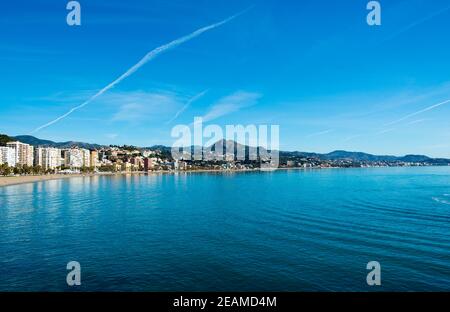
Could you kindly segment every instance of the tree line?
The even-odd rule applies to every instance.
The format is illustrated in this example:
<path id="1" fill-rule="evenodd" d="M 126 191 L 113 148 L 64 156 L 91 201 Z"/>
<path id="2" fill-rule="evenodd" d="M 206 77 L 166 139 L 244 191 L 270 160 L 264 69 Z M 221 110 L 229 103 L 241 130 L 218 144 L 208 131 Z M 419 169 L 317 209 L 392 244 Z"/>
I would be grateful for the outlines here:
<path id="1" fill-rule="evenodd" d="M 6 164 L 0 164 L 0 176 L 6 176 L 14 174 L 15 175 L 30 175 L 53 174 L 59 172 L 57 171 L 63 170 L 70 169 L 70 167 L 63 166 L 55 169 L 45 169 L 39 165 L 33 166 L 23 165 L 19 164 L 14 167 L 11 167 Z M 81 173 L 92 173 L 96 170 L 92 167 L 83 167 L 79 169 Z"/>

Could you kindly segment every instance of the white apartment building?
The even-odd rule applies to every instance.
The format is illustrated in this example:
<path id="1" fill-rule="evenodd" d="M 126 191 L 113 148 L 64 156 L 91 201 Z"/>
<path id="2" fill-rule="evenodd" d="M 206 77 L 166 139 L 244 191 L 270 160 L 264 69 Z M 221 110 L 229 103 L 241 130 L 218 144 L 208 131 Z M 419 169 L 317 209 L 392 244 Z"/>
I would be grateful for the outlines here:
<path id="1" fill-rule="evenodd" d="M 16 163 L 16 158 L 15 156 L 16 154 L 14 149 L 9 147 L 5 147 L 1 146 L 0 149 L 0 164 L 6 164 L 10 167 L 15 167 Z"/>
<path id="2" fill-rule="evenodd" d="M 34 154 L 34 150 L 33 146 L 17 141 L 15 142 L 8 142 L 6 145 L 11 148 L 14 149 L 15 153 L 15 159 L 16 165 L 24 165 L 33 166 Z"/>
<path id="3" fill-rule="evenodd" d="M 80 168 L 84 166 L 89 167 L 90 165 L 90 151 L 86 149 L 85 149 L 72 148 L 64 151 L 64 165 L 73 168 Z"/>
<path id="4" fill-rule="evenodd" d="M 61 166 L 61 150 L 57 148 L 36 148 L 35 151 L 35 165 L 37 165 L 41 166 L 44 170 L 51 169 L 56 169 L 56 168 Z"/>
<path id="5" fill-rule="evenodd" d="M 82 149 L 83 159 L 83 166 L 88 167 L 92 166 L 91 165 L 91 154 L 90 150 L 84 149 Z"/>
<path id="6" fill-rule="evenodd" d="M 43 148 L 38 147 L 34 149 L 34 164 L 35 166 L 39 166 L 43 167 L 42 155 L 43 153 Z"/>

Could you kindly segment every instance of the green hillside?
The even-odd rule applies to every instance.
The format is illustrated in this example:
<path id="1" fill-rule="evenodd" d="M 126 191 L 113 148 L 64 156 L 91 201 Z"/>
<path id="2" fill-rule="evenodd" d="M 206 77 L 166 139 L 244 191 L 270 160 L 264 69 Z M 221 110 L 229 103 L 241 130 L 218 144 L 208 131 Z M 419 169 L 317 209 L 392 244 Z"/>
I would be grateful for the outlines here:
<path id="1" fill-rule="evenodd" d="M 5 146 L 7 142 L 14 141 L 12 138 L 4 134 L 0 134 L 0 146 Z"/>

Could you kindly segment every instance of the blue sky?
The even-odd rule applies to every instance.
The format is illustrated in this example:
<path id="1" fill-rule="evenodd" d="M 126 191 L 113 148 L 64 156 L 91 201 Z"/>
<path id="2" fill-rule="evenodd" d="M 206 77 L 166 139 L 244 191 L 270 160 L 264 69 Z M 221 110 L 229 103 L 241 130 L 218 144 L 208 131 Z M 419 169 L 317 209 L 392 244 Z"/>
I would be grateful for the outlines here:
<path id="1" fill-rule="evenodd" d="M 83 103 L 128 70 L 150 51 L 201 28 L 221 21 L 247 8 L 252 8 L 229 22 L 171 49 L 151 60 L 115 86 L 63 119 L 33 134 L 38 137 L 58 141 L 74 140 L 105 144 L 132 144 L 142 146 L 174 143 L 169 133 L 176 124 L 191 124 L 195 115 L 207 117 L 209 122 L 223 126 L 227 124 L 280 124 L 280 145 L 282 149 L 323 152 L 339 149 L 398 155 L 417 153 L 450 158 L 450 102 L 435 106 L 450 99 L 450 41 L 448 35 L 450 28 L 450 3 L 445 0 L 382 1 L 382 26 L 369 27 L 366 22 L 366 0 L 340 1 L 219 0 L 211 1 L 108 1 L 80 0 L 82 11 L 82 26 L 69 27 L 66 23 L 66 1 L 16 1 L 3 2 L 0 9 L 0 132 L 12 135 L 27 134 Z"/>

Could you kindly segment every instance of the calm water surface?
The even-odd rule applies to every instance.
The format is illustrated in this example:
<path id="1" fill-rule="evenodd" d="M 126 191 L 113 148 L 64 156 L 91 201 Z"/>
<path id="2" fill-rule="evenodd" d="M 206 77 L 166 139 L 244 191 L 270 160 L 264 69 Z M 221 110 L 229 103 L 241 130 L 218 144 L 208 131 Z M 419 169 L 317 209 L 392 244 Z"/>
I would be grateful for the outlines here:
<path id="1" fill-rule="evenodd" d="M 434 168 L 390 168 L 299 171 L 280 171 L 269 173 L 190 174 L 135 176 L 109 176 L 63 179 L 0 188 L 0 290 L 70 290 L 66 284 L 66 264 L 73 260 L 80 262 L 82 270 L 82 290 L 141 290 L 145 291 L 182 290 L 198 291 L 215 290 L 371 291 L 366 282 L 366 264 L 370 261 L 380 261 L 382 269 L 382 290 L 408 291 L 413 290 L 450 290 L 450 167 Z"/>

